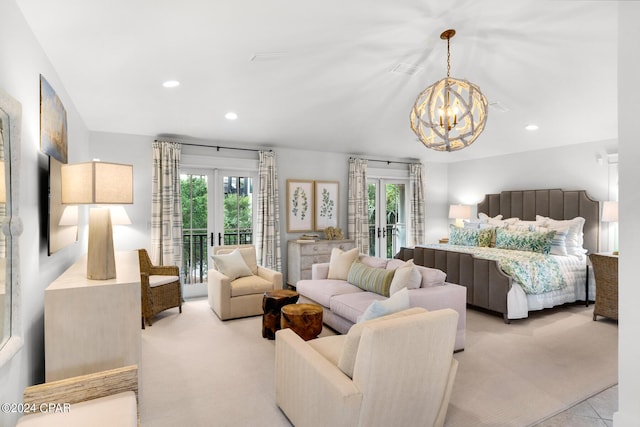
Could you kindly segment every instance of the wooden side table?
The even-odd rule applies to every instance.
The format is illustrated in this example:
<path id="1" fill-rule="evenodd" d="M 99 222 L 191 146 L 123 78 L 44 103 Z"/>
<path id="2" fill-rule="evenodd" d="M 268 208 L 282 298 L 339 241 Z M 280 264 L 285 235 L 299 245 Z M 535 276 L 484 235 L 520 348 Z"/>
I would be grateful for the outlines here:
<path id="1" fill-rule="evenodd" d="M 264 293 L 262 306 L 263 310 L 262 334 L 263 338 L 275 339 L 275 334 L 278 329 L 280 329 L 281 319 L 281 308 L 286 305 L 291 304 L 295 304 L 299 298 L 299 294 L 296 291 L 281 289 L 269 291 Z"/>
<path id="2" fill-rule="evenodd" d="M 281 329 L 290 328 L 306 341 L 316 338 L 322 330 L 323 320 L 323 311 L 322 307 L 316 304 L 290 304 L 281 308 Z"/>

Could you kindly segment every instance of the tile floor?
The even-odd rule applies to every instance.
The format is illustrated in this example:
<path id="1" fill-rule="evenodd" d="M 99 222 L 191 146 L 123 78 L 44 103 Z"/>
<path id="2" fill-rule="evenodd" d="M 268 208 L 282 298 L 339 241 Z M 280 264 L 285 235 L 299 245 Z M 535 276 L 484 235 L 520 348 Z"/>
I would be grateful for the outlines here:
<path id="1" fill-rule="evenodd" d="M 534 426 L 535 427 L 613 427 L 613 413 L 617 411 L 618 405 L 618 386 L 616 385 L 588 399 L 561 413 Z"/>

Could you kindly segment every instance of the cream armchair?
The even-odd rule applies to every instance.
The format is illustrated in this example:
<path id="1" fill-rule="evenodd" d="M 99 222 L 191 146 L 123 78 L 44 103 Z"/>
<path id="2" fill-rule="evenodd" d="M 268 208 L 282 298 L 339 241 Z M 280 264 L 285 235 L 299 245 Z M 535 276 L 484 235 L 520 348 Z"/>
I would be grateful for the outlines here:
<path id="1" fill-rule="evenodd" d="M 275 379 L 277 404 L 296 427 L 321 426 L 367 427 L 374 426 L 443 426 L 458 364 L 453 354 L 458 314 L 452 308 L 428 312 L 422 308 L 413 308 L 404 311 L 354 325 L 346 335 L 328 336 L 305 342 L 288 328 L 276 332 Z"/>
<path id="2" fill-rule="evenodd" d="M 208 271 L 208 297 L 209 305 L 221 320 L 258 315 L 263 314 L 262 305 L 263 295 L 266 291 L 282 288 L 282 273 L 257 265 L 256 253 L 254 245 L 236 245 L 234 246 L 220 246 L 214 247 L 214 267 Z M 244 261 L 244 266 L 239 260 Z"/>

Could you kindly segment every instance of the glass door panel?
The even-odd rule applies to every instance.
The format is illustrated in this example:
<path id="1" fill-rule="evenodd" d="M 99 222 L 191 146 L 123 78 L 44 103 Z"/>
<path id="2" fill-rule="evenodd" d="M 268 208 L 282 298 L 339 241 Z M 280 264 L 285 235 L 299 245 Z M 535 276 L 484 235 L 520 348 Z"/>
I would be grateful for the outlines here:
<path id="1" fill-rule="evenodd" d="M 224 174 L 222 177 L 223 194 L 222 207 L 222 231 L 218 231 L 218 244 L 230 245 L 245 244 L 253 244 L 253 178 L 249 176 L 237 176 Z"/>
<path id="2" fill-rule="evenodd" d="M 369 209 L 369 227 L 370 255 L 386 258 L 392 258 L 402 246 L 406 244 L 406 217 L 407 208 L 406 191 L 407 183 L 400 180 L 368 179 Z"/>
<path id="3" fill-rule="evenodd" d="M 208 200 L 209 178 L 206 174 L 190 173 L 181 173 L 181 198 L 183 221 L 183 262 L 182 271 L 184 288 L 183 293 L 185 297 L 201 295 L 206 295 L 206 286 L 208 266 L 208 243 L 209 215 Z"/>

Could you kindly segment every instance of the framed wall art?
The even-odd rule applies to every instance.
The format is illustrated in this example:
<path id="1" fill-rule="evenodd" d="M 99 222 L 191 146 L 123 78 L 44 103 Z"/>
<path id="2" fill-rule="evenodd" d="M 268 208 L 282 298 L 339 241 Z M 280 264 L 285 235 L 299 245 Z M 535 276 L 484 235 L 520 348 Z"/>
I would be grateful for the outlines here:
<path id="1" fill-rule="evenodd" d="M 314 230 L 314 181 L 310 180 L 305 180 L 287 179 L 287 199 L 287 232 L 308 232 Z"/>
<path id="2" fill-rule="evenodd" d="M 338 225 L 339 182 L 335 181 L 315 181 L 314 189 L 315 195 L 315 216 L 314 221 L 316 231 L 321 231 L 328 227 L 337 227 Z"/>
<path id="3" fill-rule="evenodd" d="M 40 137 L 41 151 L 50 156 L 65 164 L 67 163 L 67 116 L 66 111 L 61 101 L 54 90 L 44 77 L 40 74 Z"/>

